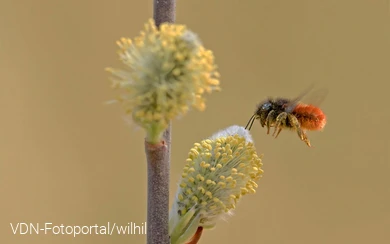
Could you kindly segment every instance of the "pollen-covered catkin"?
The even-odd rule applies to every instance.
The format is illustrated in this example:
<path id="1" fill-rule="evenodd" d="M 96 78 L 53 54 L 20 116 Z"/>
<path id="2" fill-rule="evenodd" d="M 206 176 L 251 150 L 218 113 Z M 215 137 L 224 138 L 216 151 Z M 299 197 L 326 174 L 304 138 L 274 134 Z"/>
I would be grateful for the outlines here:
<path id="1" fill-rule="evenodd" d="M 190 150 L 181 178 L 175 200 L 172 207 L 170 217 L 170 226 L 171 240 L 185 240 L 195 233 L 197 227 L 210 228 L 214 227 L 217 220 L 225 215 L 230 213 L 235 209 L 238 202 L 244 195 L 255 193 L 258 186 L 256 182 L 261 178 L 263 172 L 261 159 L 257 154 L 249 132 L 242 127 L 238 126 L 232 126 L 215 134 L 211 137 L 195 144 Z M 197 221 L 196 225 L 193 221 Z"/>
<path id="2" fill-rule="evenodd" d="M 126 65 L 125 69 L 106 68 L 116 78 L 112 78 L 112 87 L 121 89 L 125 92 L 115 100 L 123 104 L 126 113 L 131 115 L 136 124 L 144 128 L 152 136 L 151 140 L 157 140 L 161 134 L 167 127 L 170 120 L 183 115 L 192 107 L 201 110 L 205 110 L 205 94 L 219 90 L 219 74 L 216 70 L 213 53 L 203 47 L 197 35 L 189 30 L 183 25 L 167 23 L 162 24 L 159 30 L 155 25 L 154 21 L 150 20 L 145 26 L 144 30 L 133 40 L 124 37 L 117 43 L 120 48 L 118 52 L 121 61 Z"/>

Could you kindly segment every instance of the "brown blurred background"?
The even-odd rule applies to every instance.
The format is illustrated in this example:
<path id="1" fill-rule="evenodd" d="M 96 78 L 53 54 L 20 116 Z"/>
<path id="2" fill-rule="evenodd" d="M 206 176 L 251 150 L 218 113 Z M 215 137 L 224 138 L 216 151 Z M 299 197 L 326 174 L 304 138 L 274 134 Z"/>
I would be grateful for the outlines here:
<path id="1" fill-rule="evenodd" d="M 245 197 L 238 207 L 234 217 L 218 223 L 215 230 L 205 232 L 200 243 L 291 243 L 390 243 L 390 177 L 389 146 L 390 18 L 387 0 L 300 0 L 220 1 L 180 0 L 177 7 L 177 20 L 199 34 L 206 47 L 213 50 L 222 75 L 222 92 L 209 96 L 206 112 L 193 111 L 181 119 L 173 121 L 173 135 L 171 177 L 171 197 L 173 197 L 187 153 L 193 143 L 209 136 L 216 131 L 233 124 L 245 125 L 258 102 L 268 96 L 294 97 L 313 83 L 330 91 L 322 106 L 328 117 L 328 124 L 323 132 L 308 133 L 314 148 L 309 148 L 293 133 L 284 131 L 276 141 L 256 122 L 252 130 L 258 152 L 265 154 L 263 160 L 265 173 L 256 195 Z M 21 1 L 1 0 L 0 5 L 0 184 L 1 208 L 0 243 L 145 243 L 145 235 L 82 236 L 50 235 L 13 235 L 10 223 L 27 222 L 72 225 L 103 225 L 109 221 L 125 225 L 129 222 L 144 223 L 146 215 L 146 170 L 143 146 L 144 132 L 124 120 L 123 110 L 117 105 L 102 105 L 119 93 L 110 89 L 109 76 L 103 69 L 108 66 L 122 67 L 118 60 L 115 41 L 123 36 L 134 38 L 152 14 L 152 1 L 119 0 L 107 1 Z"/>

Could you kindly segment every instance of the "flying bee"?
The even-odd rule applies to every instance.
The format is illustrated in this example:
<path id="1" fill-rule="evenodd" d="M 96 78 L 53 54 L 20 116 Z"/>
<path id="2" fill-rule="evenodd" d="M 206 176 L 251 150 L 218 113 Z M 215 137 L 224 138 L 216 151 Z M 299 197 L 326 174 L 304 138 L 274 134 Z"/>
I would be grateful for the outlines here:
<path id="1" fill-rule="evenodd" d="M 245 128 L 246 129 L 250 130 L 255 120 L 258 118 L 262 127 L 267 126 L 267 134 L 269 134 L 271 126 L 275 128 L 272 136 L 277 138 L 283 128 L 296 131 L 300 139 L 307 144 L 307 146 L 311 147 L 310 141 L 306 135 L 306 131 L 321 131 L 326 124 L 326 116 L 320 108 L 312 103 L 307 104 L 299 101 L 312 90 L 312 86 L 293 99 L 277 98 L 269 98 L 259 104 L 254 113 L 248 122 Z M 327 90 L 318 90 L 323 93 L 317 94 L 314 98 L 318 104 L 323 101 L 327 93 Z"/>

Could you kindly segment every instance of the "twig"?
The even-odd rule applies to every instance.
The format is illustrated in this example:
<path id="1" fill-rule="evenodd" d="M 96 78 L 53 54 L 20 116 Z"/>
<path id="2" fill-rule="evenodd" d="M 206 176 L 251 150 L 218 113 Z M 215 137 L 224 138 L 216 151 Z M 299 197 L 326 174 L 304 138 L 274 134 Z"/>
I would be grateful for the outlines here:
<path id="1" fill-rule="evenodd" d="M 173 23 L 175 22 L 176 16 L 176 0 L 154 0 L 154 13 L 153 11 L 154 16 L 153 16 L 157 27 L 162 23 L 166 22 Z"/>
<path id="2" fill-rule="evenodd" d="M 185 243 L 187 244 L 197 244 L 201 237 L 203 232 L 203 227 L 198 227 L 197 231 L 196 232 L 192 238 L 191 238 L 190 242 Z"/>
<path id="3" fill-rule="evenodd" d="M 158 243 L 165 244 L 170 244 L 168 229 L 169 211 L 169 182 L 170 160 L 170 151 L 171 137 L 170 132 L 171 130 L 170 125 L 164 133 L 162 142 L 155 145 L 149 143 L 145 140 L 145 149 L 147 160 L 148 182 L 147 213 L 147 244 L 156 244 Z"/>
<path id="4" fill-rule="evenodd" d="M 171 130 L 171 123 L 163 135 L 162 142 L 156 145 L 153 145 L 145 141 L 145 151 L 147 159 L 148 180 L 147 215 L 147 244 L 169 244 L 170 242 L 168 230 L 169 214 L 169 187 L 170 165 Z M 156 26 L 159 27 L 162 23 L 167 22 L 171 23 L 175 22 L 176 0 L 154 0 L 154 10 L 153 15 Z"/>

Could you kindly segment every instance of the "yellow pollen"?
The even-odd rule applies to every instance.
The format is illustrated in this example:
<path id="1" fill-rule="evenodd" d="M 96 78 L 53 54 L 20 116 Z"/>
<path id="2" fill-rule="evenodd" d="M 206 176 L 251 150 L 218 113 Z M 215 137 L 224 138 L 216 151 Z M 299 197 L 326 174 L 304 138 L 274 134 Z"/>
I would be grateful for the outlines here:
<path id="1" fill-rule="evenodd" d="M 211 210 L 214 210 L 218 207 L 216 205 L 212 205 L 208 208 Z"/>
<path id="2" fill-rule="evenodd" d="M 175 76 L 179 76 L 181 72 L 180 69 L 176 68 L 172 71 L 172 74 Z"/>
<path id="3" fill-rule="evenodd" d="M 205 193 L 205 189 L 202 187 L 198 187 L 198 189 L 203 195 Z"/>
<path id="4" fill-rule="evenodd" d="M 215 79 L 209 79 L 209 84 L 217 86 L 217 84 L 218 86 L 220 82 L 218 81 L 220 80 Z"/>
<path id="5" fill-rule="evenodd" d="M 213 142 L 213 141 L 209 139 L 207 139 L 203 141 L 207 142 L 205 143 L 212 144 Z"/>
<path id="6" fill-rule="evenodd" d="M 198 94 L 203 94 L 204 92 L 204 88 L 200 87 L 199 87 L 197 91 Z"/>
<path id="7" fill-rule="evenodd" d="M 222 153 L 218 152 L 216 153 L 215 154 L 215 158 L 217 159 L 222 155 L 220 154 Z"/>
<path id="8" fill-rule="evenodd" d="M 198 156 L 199 154 L 199 153 L 196 149 L 192 148 L 190 151 L 193 155 Z"/>
<path id="9" fill-rule="evenodd" d="M 258 184 L 252 180 L 248 181 L 256 188 L 258 187 Z"/>
<path id="10" fill-rule="evenodd" d="M 216 185 L 216 182 L 211 180 L 207 180 L 206 183 L 208 185 Z"/>
<path id="11" fill-rule="evenodd" d="M 201 167 L 204 168 L 205 168 L 206 163 L 204 162 L 206 161 L 202 161 L 200 164 Z"/>
<path id="12" fill-rule="evenodd" d="M 184 188 L 188 185 L 185 183 L 180 183 L 180 187 L 183 188 Z"/>
<path id="13" fill-rule="evenodd" d="M 244 188 L 239 189 L 241 190 L 241 194 L 244 195 L 248 193 L 249 192 L 248 189 Z"/>
<path id="14" fill-rule="evenodd" d="M 204 148 L 208 148 L 209 144 L 205 141 L 202 141 L 201 144 Z"/>
<path id="15" fill-rule="evenodd" d="M 178 62 L 179 60 L 179 62 L 184 60 L 185 58 L 185 56 L 181 53 L 177 53 L 175 57 Z"/>
<path id="16" fill-rule="evenodd" d="M 218 182 L 218 186 L 222 187 L 220 188 L 225 188 L 226 187 L 226 183 L 224 182 Z"/>

